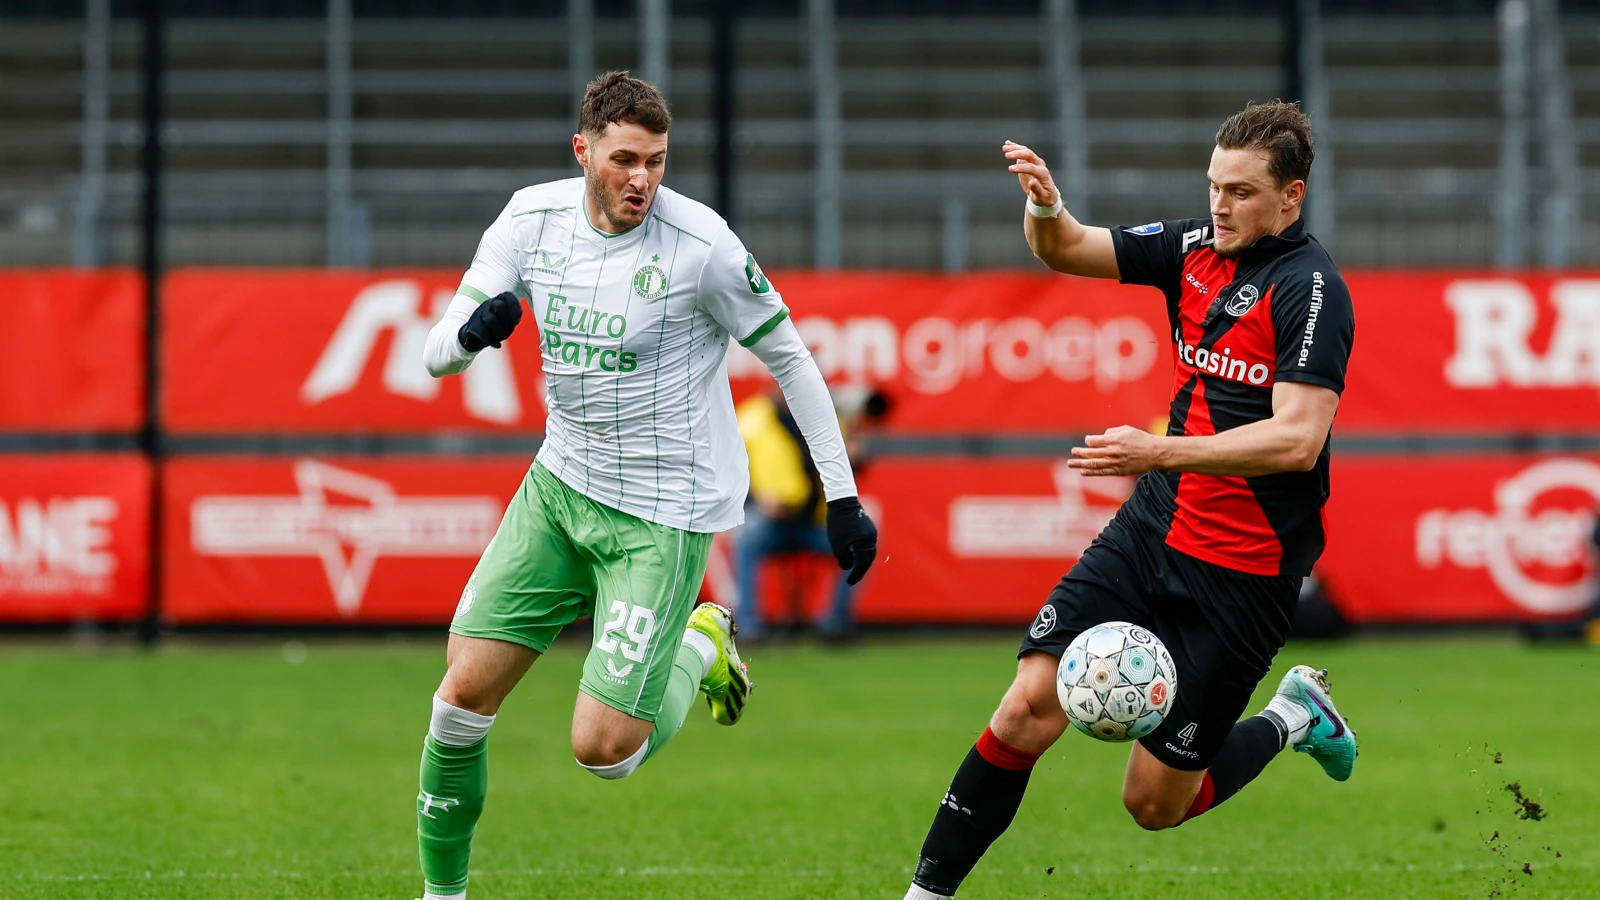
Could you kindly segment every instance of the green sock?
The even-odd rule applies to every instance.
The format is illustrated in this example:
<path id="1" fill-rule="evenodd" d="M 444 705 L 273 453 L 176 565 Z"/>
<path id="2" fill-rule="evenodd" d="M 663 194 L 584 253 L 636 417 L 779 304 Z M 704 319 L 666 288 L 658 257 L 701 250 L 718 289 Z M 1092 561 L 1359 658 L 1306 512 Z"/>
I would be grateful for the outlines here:
<path id="1" fill-rule="evenodd" d="M 684 643 L 678 649 L 673 668 L 653 730 L 648 739 L 648 747 L 643 761 L 648 761 L 662 749 L 681 728 L 699 692 L 699 687 L 705 665 L 704 659 L 694 646 Z"/>
<path id="2" fill-rule="evenodd" d="M 418 835 L 420 856 L 427 891 L 443 895 L 458 893 L 466 889 L 471 844 L 486 794 L 488 775 L 486 737 L 469 746 L 455 746 L 438 742 L 430 735 L 425 737 L 420 773 L 420 789 L 418 797 Z"/>

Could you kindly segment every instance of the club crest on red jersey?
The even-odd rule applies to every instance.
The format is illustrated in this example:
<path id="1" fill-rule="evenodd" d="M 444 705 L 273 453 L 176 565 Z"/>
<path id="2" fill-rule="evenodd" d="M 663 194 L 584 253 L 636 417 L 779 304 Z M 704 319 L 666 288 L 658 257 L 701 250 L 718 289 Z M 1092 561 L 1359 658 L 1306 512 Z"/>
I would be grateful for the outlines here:
<path id="1" fill-rule="evenodd" d="M 1260 294 L 1257 288 L 1251 284 L 1245 284 L 1225 306 L 1225 310 L 1230 316 L 1237 317 L 1242 316 L 1252 308 L 1259 299 Z"/>

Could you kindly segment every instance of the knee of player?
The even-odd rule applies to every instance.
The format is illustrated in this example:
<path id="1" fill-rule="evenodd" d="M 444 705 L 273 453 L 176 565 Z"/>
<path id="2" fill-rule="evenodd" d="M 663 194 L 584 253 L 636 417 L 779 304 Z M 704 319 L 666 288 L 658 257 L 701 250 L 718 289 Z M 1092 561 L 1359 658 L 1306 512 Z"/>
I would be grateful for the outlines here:
<path id="1" fill-rule="evenodd" d="M 475 689 L 473 686 L 454 684 L 448 679 L 441 685 L 435 695 L 436 699 L 456 709 L 491 718 L 497 713 L 499 703 L 488 691 Z"/>
<path id="2" fill-rule="evenodd" d="M 609 734 L 602 730 L 591 729 L 574 730 L 572 734 L 572 751 L 577 763 L 603 777 L 624 777 L 633 770 L 625 767 L 629 760 L 642 755 L 648 741 L 638 744 L 631 743 L 638 738 L 619 734 Z M 603 775 L 600 770 L 619 769 L 620 774 Z"/>
<path id="3" fill-rule="evenodd" d="M 1176 810 L 1160 798 L 1150 796 L 1125 786 L 1123 793 L 1124 806 L 1136 823 L 1145 830 L 1157 831 L 1175 827 L 1182 822 L 1184 810 Z"/>
<path id="4" fill-rule="evenodd" d="M 619 780 L 632 774 L 642 762 L 648 748 L 648 739 L 635 748 L 628 748 L 613 740 L 604 739 L 592 740 L 581 740 L 574 734 L 573 749 L 576 762 L 597 777 L 607 780 Z"/>

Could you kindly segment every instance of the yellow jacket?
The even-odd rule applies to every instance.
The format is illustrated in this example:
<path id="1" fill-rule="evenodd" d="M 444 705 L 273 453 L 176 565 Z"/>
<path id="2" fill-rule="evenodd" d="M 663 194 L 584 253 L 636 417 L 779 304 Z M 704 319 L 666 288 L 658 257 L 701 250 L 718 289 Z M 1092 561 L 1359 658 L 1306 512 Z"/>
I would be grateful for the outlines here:
<path id="1" fill-rule="evenodd" d="M 749 495 L 760 503 L 781 506 L 799 514 L 815 499 L 820 521 L 824 505 L 820 502 L 822 486 L 808 470 L 804 449 L 780 420 L 776 403 L 768 396 L 761 394 L 745 399 L 736 409 L 738 424 L 748 452 L 751 484 Z"/>

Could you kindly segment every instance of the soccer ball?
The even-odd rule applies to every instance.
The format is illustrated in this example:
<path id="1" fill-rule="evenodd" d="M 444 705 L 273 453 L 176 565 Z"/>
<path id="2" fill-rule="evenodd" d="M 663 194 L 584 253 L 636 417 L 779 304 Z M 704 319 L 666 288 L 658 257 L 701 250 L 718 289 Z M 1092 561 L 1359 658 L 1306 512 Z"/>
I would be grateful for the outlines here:
<path id="1" fill-rule="evenodd" d="M 1056 689 L 1060 703 L 1075 728 L 1100 740 L 1119 742 L 1140 739 L 1160 725 L 1173 702 L 1177 688 L 1175 666 L 1167 649 L 1151 631 L 1126 622 L 1106 622 L 1083 631 L 1068 647 L 1059 664 Z"/>

